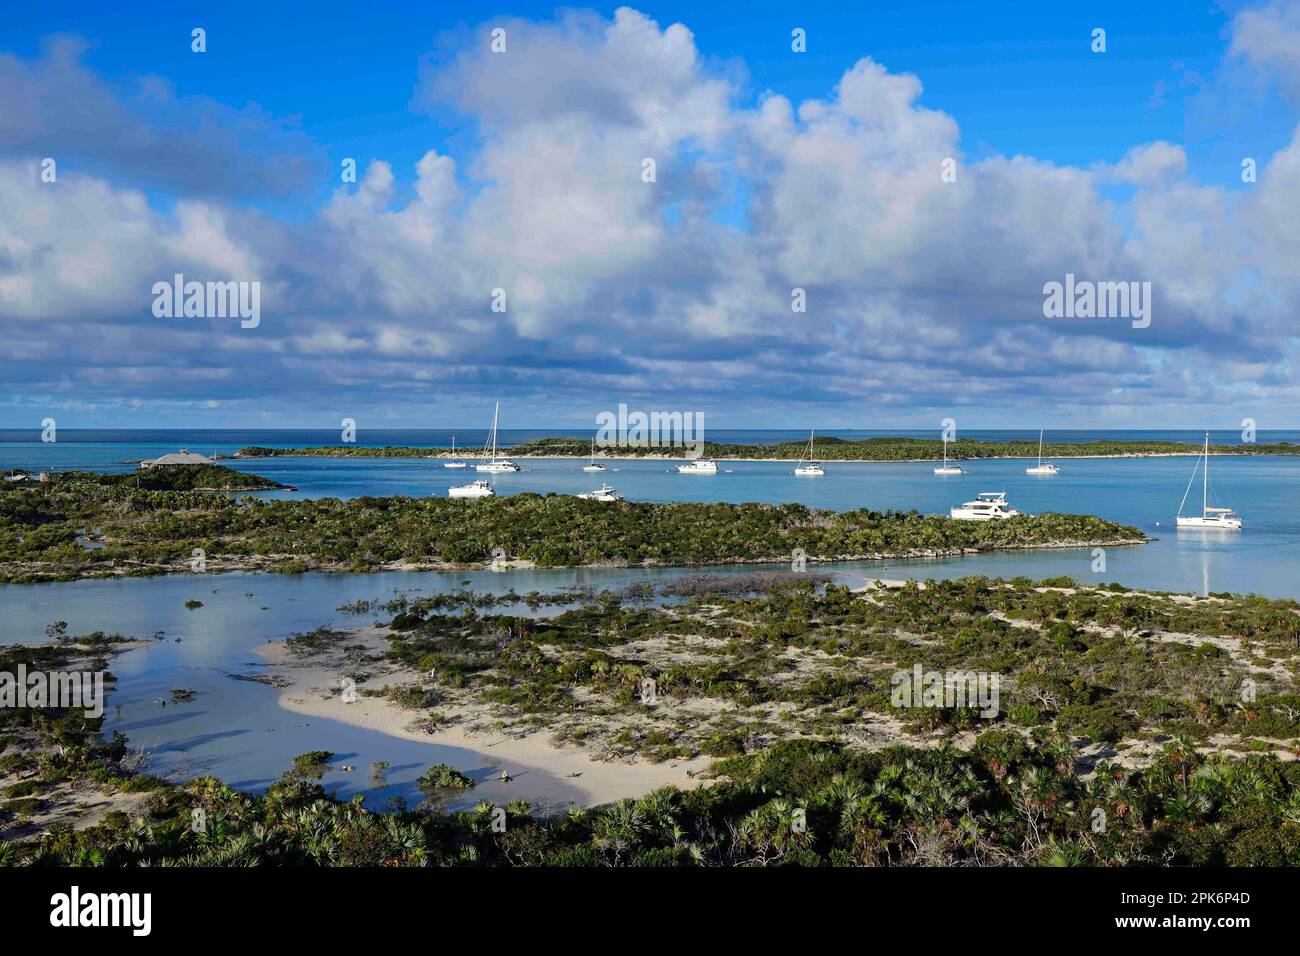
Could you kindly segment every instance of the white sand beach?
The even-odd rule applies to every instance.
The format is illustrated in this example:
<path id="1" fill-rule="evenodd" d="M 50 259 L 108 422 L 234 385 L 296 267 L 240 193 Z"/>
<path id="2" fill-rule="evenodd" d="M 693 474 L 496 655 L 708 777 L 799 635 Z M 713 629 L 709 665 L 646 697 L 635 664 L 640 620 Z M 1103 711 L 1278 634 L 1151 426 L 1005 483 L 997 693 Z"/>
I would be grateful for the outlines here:
<path id="1" fill-rule="evenodd" d="M 686 790 L 706 782 L 703 776 L 713 759 L 675 760 L 657 764 L 641 759 L 599 759 L 593 751 L 577 746 L 555 746 L 544 729 L 525 734 L 494 729 L 488 715 L 462 712 L 453 707 L 439 709 L 458 721 L 429 732 L 416 725 L 421 712 L 404 709 L 386 697 L 365 696 L 365 690 L 413 681 L 413 674 L 394 668 L 357 685 L 358 696 L 354 703 L 343 702 L 339 680 L 341 669 L 324 654 L 299 659 L 281 642 L 260 646 L 256 652 L 268 663 L 268 673 L 285 679 L 279 698 L 280 707 L 297 714 L 329 719 L 402 738 L 472 750 L 493 761 L 538 771 L 559 779 L 582 795 L 584 805 L 592 806 L 641 796 L 669 784 Z M 355 632 L 356 642 L 378 647 L 381 641 L 377 629 L 370 628 Z"/>

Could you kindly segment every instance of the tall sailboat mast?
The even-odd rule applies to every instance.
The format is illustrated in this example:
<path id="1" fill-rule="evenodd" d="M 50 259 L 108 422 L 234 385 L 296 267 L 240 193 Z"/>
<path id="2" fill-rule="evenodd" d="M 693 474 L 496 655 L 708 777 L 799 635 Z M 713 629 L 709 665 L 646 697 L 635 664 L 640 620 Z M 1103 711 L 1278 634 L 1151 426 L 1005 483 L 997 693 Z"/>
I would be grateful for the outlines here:
<path id="1" fill-rule="evenodd" d="M 499 400 L 495 405 L 493 422 L 491 430 L 491 455 L 490 460 L 495 462 L 497 449 L 497 433 L 499 413 Z"/>
<path id="2" fill-rule="evenodd" d="M 1203 483 L 1203 516 L 1208 515 L 1208 432 L 1205 433 L 1204 452 Z"/>
<path id="3" fill-rule="evenodd" d="M 795 476 L 812 477 L 824 475 L 824 471 L 821 467 L 819 462 L 814 458 L 814 450 L 815 430 L 810 428 L 810 436 L 805 455 L 807 457 L 801 457 L 794 471 Z"/>
<path id="4" fill-rule="evenodd" d="M 478 471 L 493 473 L 515 472 L 520 470 L 519 466 L 506 457 L 498 457 L 499 410 L 500 406 L 499 400 L 494 407 L 494 412 L 490 435 L 483 448 L 483 456 L 486 460 L 475 466 Z"/>
<path id="5" fill-rule="evenodd" d="M 1177 527 L 1208 528 L 1238 530 L 1242 528 L 1243 523 L 1239 515 L 1230 508 L 1219 506 L 1211 508 L 1208 502 L 1209 434 L 1207 431 L 1204 436 L 1202 452 L 1190 477 L 1178 510 L 1176 521 Z M 1195 479 L 1196 468 L 1202 468 L 1202 512 L 1200 516 L 1184 516 L 1182 513 Z"/>

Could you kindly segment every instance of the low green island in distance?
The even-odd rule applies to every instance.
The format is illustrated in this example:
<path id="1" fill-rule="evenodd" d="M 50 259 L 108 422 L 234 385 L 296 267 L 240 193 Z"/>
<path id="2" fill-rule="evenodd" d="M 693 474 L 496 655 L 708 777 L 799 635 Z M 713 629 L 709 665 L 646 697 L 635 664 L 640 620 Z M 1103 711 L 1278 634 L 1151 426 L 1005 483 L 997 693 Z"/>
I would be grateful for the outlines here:
<path id="1" fill-rule="evenodd" d="M 851 439 L 819 436 L 814 443 L 815 458 L 825 461 L 931 461 L 943 457 L 942 440 L 894 437 Z M 1194 456 L 1203 453 L 1202 445 L 1182 442 L 1105 440 L 1101 441 L 1044 444 L 1041 455 L 1046 458 Z M 299 448 L 243 447 L 235 456 L 241 458 L 314 456 L 400 458 L 449 457 L 453 454 L 450 448 L 399 446 L 374 447 L 354 444 L 343 444 Z M 721 444 L 705 440 L 700 457 L 729 460 L 800 460 L 806 454 L 808 440 L 769 444 Z M 954 460 L 1036 457 L 1040 451 L 1037 441 L 982 441 L 959 439 L 948 443 L 948 458 Z M 588 457 L 592 452 L 591 438 L 540 438 L 504 449 L 513 457 Z M 1300 444 L 1276 443 L 1210 444 L 1211 455 L 1300 455 Z M 615 448 L 595 447 L 596 457 L 686 458 L 689 450 L 681 447 L 652 447 L 622 444 Z M 454 454 L 476 458 L 476 450 L 460 448 Z"/>

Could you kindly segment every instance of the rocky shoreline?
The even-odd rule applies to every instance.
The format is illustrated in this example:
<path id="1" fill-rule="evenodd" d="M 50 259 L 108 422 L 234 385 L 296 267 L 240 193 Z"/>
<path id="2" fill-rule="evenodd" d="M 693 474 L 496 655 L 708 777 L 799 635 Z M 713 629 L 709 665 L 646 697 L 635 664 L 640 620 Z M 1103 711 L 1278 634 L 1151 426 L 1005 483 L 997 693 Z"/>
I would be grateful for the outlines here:
<path id="1" fill-rule="evenodd" d="M 34 581 L 61 581 L 159 576 L 173 574 L 194 574 L 194 569 L 188 559 L 164 562 L 83 562 L 72 568 L 41 562 L 0 563 L 0 583 L 22 583 Z M 949 558 L 998 552 L 1052 550 L 1135 546 L 1148 543 L 1153 538 L 1127 538 L 1112 540 L 1061 541 L 979 548 L 918 548 L 886 553 L 849 554 L 825 556 L 806 555 L 806 563 L 815 564 Z M 267 555 L 236 558 L 207 557 L 205 561 L 205 574 L 252 573 L 358 573 L 356 568 L 345 562 L 321 560 L 294 555 Z M 575 565 L 547 565 L 546 570 L 630 568 L 701 568 L 758 565 L 789 565 L 789 557 L 766 556 L 713 562 L 607 561 Z M 366 573 L 470 571 L 492 569 L 492 562 L 413 561 L 405 559 L 377 565 Z M 495 565 L 505 570 L 527 570 L 539 567 L 534 560 L 508 559 Z M 294 562 L 294 568 L 280 567 L 284 562 Z"/>

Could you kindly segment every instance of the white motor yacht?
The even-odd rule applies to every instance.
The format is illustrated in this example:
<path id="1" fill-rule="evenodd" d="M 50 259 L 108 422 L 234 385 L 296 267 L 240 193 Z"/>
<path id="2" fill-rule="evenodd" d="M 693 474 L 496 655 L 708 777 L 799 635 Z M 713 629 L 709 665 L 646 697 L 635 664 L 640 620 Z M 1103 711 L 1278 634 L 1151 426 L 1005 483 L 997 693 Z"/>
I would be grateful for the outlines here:
<path id="1" fill-rule="evenodd" d="M 718 471 L 717 463 L 712 460 L 708 460 L 700 459 L 677 467 L 678 472 L 682 474 L 707 475 L 715 475 Z"/>
<path id="2" fill-rule="evenodd" d="M 978 494 L 975 500 L 950 509 L 952 519 L 980 521 L 1016 517 L 1021 513 L 1009 507 L 1007 502 L 1005 492 L 983 492 Z"/>
<path id="3" fill-rule="evenodd" d="M 603 502 L 616 502 L 624 499 L 617 491 L 606 483 L 602 483 L 601 487 L 593 491 L 576 495 L 580 499 Z"/>
<path id="4" fill-rule="evenodd" d="M 448 498 L 481 498 L 494 496 L 495 492 L 488 481 L 480 479 L 462 486 L 453 486 L 448 489 Z"/>

